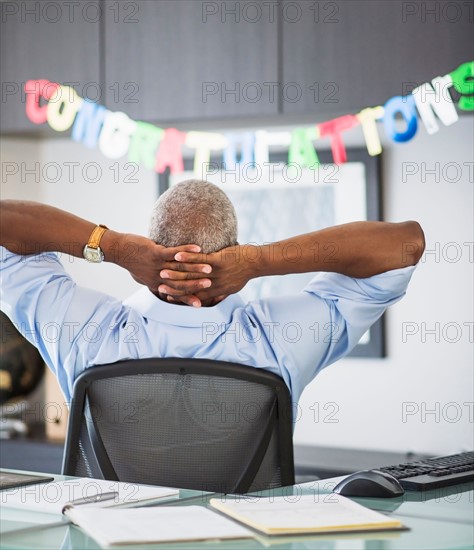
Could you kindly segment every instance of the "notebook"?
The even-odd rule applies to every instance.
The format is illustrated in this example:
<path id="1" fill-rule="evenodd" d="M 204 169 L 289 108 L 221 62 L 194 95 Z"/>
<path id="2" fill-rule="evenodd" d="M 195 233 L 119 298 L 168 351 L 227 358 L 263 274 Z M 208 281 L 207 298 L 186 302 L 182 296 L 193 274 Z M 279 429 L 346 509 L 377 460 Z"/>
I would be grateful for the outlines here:
<path id="1" fill-rule="evenodd" d="M 296 498 L 276 497 L 248 498 L 242 497 L 223 500 L 211 499 L 210 503 L 213 508 L 267 535 L 281 535 L 319 533 L 333 533 L 363 531 L 394 530 L 406 529 L 401 522 L 369 509 L 343 496 L 335 494 L 322 500 L 315 500 L 315 495 L 304 495 Z"/>
<path id="2" fill-rule="evenodd" d="M 72 522 L 80 527 L 103 547 L 171 542 L 196 541 L 212 541 L 228 539 L 243 539 L 254 538 L 252 532 L 238 524 L 201 506 L 192 506 L 184 506 L 139 508 L 126 510 L 118 509 L 95 509 L 83 507 L 78 507 L 67 511 L 66 515 Z"/>
<path id="3" fill-rule="evenodd" d="M 132 507 L 148 505 L 167 497 L 173 497 L 179 495 L 179 489 L 94 479 L 90 478 L 81 478 L 65 481 L 57 481 L 2 490 L 0 494 L 0 503 L 4 506 L 60 515 L 70 509 L 81 506 L 98 508 L 115 507 Z"/>

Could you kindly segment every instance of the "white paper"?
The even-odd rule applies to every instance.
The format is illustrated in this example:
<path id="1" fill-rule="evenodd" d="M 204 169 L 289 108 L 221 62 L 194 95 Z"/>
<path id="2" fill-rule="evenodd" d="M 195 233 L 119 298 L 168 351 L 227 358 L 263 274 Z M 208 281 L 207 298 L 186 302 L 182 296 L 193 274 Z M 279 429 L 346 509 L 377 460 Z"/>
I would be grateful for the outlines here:
<path id="1" fill-rule="evenodd" d="M 133 506 L 159 499 L 178 495 L 180 490 L 171 488 L 93 479 L 89 478 L 83 478 L 66 481 L 57 481 L 3 490 L 0 494 L 0 501 L 2 506 L 55 514 L 61 514 L 64 506 L 69 502 L 87 497 L 91 497 L 105 493 L 118 492 L 117 496 L 112 499 L 92 504 L 80 505 L 88 507 Z"/>
<path id="2" fill-rule="evenodd" d="M 136 544 L 177 541 L 189 541 L 246 538 L 254 537 L 250 531 L 228 519 L 200 506 L 184 506 L 180 507 L 164 507 L 121 510 L 122 509 L 103 509 L 77 508 L 69 511 L 68 516 L 73 522 L 81 527 L 100 544 L 104 546 L 109 546 L 121 544 Z"/>

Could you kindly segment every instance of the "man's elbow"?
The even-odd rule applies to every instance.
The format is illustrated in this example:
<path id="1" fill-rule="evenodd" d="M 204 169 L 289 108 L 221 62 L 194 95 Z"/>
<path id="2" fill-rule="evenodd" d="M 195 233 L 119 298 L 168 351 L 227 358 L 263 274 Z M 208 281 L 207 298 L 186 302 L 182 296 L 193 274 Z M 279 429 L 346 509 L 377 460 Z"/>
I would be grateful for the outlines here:
<path id="1" fill-rule="evenodd" d="M 408 242 L 404 248 L 406 253 L 404 259 L 407 263 L 407 265 L 416 265 L 420 261 L 425 249 L 425 237 L 424 232 L 420 224 L 416 221 L 407 221 L 406 224 L 407 231 L 409 235 Z"/>

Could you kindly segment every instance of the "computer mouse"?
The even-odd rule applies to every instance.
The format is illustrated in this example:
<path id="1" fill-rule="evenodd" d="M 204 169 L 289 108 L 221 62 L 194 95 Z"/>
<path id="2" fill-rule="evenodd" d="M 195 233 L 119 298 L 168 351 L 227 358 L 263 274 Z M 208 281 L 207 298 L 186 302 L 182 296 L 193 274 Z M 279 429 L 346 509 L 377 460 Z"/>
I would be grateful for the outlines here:
<path id="1" fill-rule="evenodd" d="M 333 491 L 344 496 L 365 497 L 388 498 L 392 498 L 400 496 L 404 494 L 404 490 L 396 478 L 387 473 L 376 470 L 362 470 L 347 477 L 334 487 Z"/>

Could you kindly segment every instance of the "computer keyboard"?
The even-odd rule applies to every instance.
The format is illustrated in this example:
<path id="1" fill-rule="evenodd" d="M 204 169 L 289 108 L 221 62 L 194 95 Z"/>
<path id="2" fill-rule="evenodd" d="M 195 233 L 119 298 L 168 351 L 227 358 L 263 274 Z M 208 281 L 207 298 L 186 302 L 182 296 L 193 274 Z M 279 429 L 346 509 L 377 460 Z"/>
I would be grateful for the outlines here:
<path id="1" fill-rule="evenodd" d="M 390 466 L 377 468 L 377 470 L 388 473 L 397 479 L 401 485 L 406 490 L 422 491 L 450 486 L 471 481 L 474 481 L 474 452 L 464 452 L 458 454 L 427 459 L 422 461 L 406 463 Z"/>

